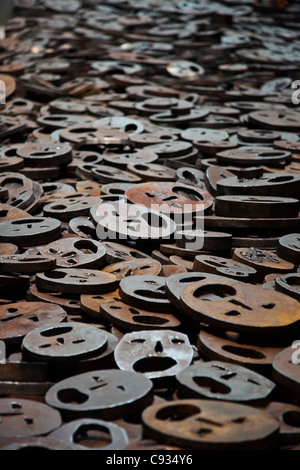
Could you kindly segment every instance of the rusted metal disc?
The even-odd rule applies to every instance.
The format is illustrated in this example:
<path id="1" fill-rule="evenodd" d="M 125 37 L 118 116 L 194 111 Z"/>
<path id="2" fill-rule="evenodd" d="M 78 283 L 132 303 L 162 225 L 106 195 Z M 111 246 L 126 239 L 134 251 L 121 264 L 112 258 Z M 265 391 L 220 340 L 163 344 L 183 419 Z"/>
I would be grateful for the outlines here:
<path id="1" fill-rule="evenodd" d="M 170 141 L 172 142 L 167 142 L 159 144 L 146 146 L 146 150 L 153 152 L 158 155 L 159 158 L 168 158 L 179 157 L 187 155 L 193 150 L 192 144 L 188 142 L 178 141 Z"/>
<path id="2" fill-rule="evenodd" d="M 61 424 L 61 420 L 60 413 L 49 406 L 39 402 L 25 399 L 1 398 L 0 401 L 0 414 L 1 418 L 0 425 L 0 439 L 11 439 L 22 438 L 34 436 L 44 435 L 58 428 Z"/>
<path id="3" fill-rule="evenodd" d="M 162 313 L 172 313 L 173 309 L 172 305 L 166 296 L 165 289 L 165 285 L 166 279 L 164 278 L 151 275 L 141 275 L 137 276 L 132 276 L 124 278 L 120 281 L 119 292 L 121 298 L 124 302 L 133 307 L 141 308 L 147 310 Z"/>
<path id="4" fill-rule="evenodd" d="M 238 402 L 254 402 L 261 401 L 267 398 L 275 388 L 275 384 L 262 375 L 236 364 L 228 364 L 225 362 L 215 360 L 201 363 L 197 363 L 182 370 L 176 376 L 179 392 L 186 397 L 193 398 L 202 398 Z"/>
<path id="5" fill-rule="evenodd" d="M 18 248 L 16 245 L 9 243 L 0 243 L 0 252 L 1 256 L 4 255 L 13 255 L 17 253 L 18 252 Z M 2 212 L 0 208 L 0 213 Z"/>
<path id="6" fill-rule="evenodd" d="M 47 450 L 63 450 L 68 451 L 73 449 L 71 446 L 57 439 L 49 437 L 30 437 L 26 438 L 26 437 L 18 439 L 14 438 L 1 441 L 0 439 L 0 450 L 6 450 L 10 451 L 15 450 L 38 450 L 42 451 Z"/>
<path id="7" fill-rule="evenodd" d="M 149 405 L 152 401 L 152 382 L 143 375 L 127 371 L 113 370 L 94 370 L 94 371 L 74 376 L 57 383 L 50 388 L 45 397 L 47 404 L 59 410 L 67 420 L 83 417 L 88 418 L 109 420 L 116 419 L 129 415 Z"/>
<path id="8" fill-rule="evenodd" d="M 68 114 L 48 114 L 50 115 L 42 116 L 37 118 L 37 123 L 44 127 L 49 128 L 54 130 L 59 129 L 72 128 L 75 126 L 81 126 L 89 129 L 96 123 L 96 118 L 84 116 L 79 114 L 80 115 Z"/>
<path id="9" fill-rule="evenodd" d="M 204 172 L 195 168 L 185 167 L 181 167 L 177 169 L 176 174 L 176 179 L 178 183 L 195 186 L 199 187 L 203 189 L 204 189 L 204 179 L 205 177 Z"/>
<path id="10" fill-rule="evenodd" d="M 300 117 L 299 113 L 292 110 L 286 110 L 283 109 L 279 110 L 267 110 L 257 111 L 249 114 L 249 118 L 250 122 L 252 122 L 265 128 L 269 128 L 277 130 L 286 130 L 290 132 L 298 132 L 300 128 Z"/>
<path id="11" fill-rule="evenodd" d="M 171 444 L 195 449 L 216 450 L 259 449 L 266 449 L 275 442 L 278 435 L 279 425 L 276 419 L 264 411 L 244 405 L 217 401 L 191 399 L 189 400 L 176 400 L 171 403 L 154 405 L 149 407 L 143 412 L 142 417 L 145 433 L 157 440 Z M 242 426 L 247 419 L 249 426 Z M 176 426 L 173 425 L 176 420 Z"/>
<path id="12" fill-rule="evenodd" d="M 255 269 L 240 262 L 234 261 L 234 260 L 216 256 L 208 255 L 196 255 L 194 262 L 194 270 L 201 273 L 205 272 L 206 273 L 214 274 L 223 276 L 242 281 L 250 281 L 254 279 L 258 272 Z"/>
<path id="13" fill-rule="evenodd" d="M 280 345 L 277 346 L 275 340 L 267 342 L 241 333 L 209 328 L 200 331 L 198 339 L 198 346 L 200 353 L 211 360 L 219 360 L 241 365 L 258 372 L 265 373 L 269 372 L 273 362 L 274 358 L 282 349 Z"/>
<path id="14" fill-rule="evenodd" d="M 101 318 L 100 310 L 102 303 L 106 303 L 122 301 L 117 290 L 113 292 L 110 292 L 106 294 L 90 295 L 81 295 L 80 300 L 80 306 L 83 312 L 88 315 L 97 319 Z"/>
<path id="15" fill-rule="evenodd" d="M 35 284 L 32 283 L 26 297 L 28 301 L 39 301 L 57 305 L 61 307 L 69 314 L 73 314 L 78 315 L 81 313 L 80 308 L 80 303 L 79 296 L 75 294 L 76 295 L 71 295 L 67 296 L 60 293 L 52 292 L 53 293 L 46 292 L 42 290 L 38 290 Z"/>
<path id="16" fill-rule="evenodd" d="M 99 205 L 96 212 L 97 222 L 97 237 L 101 240 L 113 239 L 116 240 L 125 240 L 138 242 L 147 241 L 150 243 L 156 243 L 161 240 L 171 240 L 175 232 L 176 228 L 175 222 L 167 215 L 158 210 L 151 209 L 135 204 L 131 205 L 122 203 L 116 204 L 103 203 Z"/>
<path id="17" fill-rule="evenodd" d="M 104 273 L 100 271 L 88 269 L 82 269 L 78 270 L 74 268 L 60 268 L 49 272 L 37 274 L 36 279 L 37 287 L 52 292 L 58 292 L 70 294 L 100 294 L 110 292 L 116 289 L 118 282 L 115 275 L 108 273 Z"/>
<path id="18" fill-rule="evenodd" d="M 11 273 L 9 272 L 22 273 L 31 273 L 42 272 L 54 269 L 56 266 L 56 260 L 42 256 L 34 256 L 15 254 L 13 255 L 0 255 L 0 272 L 4 272 Z"/>
<path id="19" fill-rule="evenodd" d="M 153 331 L 144 331 L 128 333 L 123 337 L 116 348 L 114 356 L 117 364 L 120 369 L 138 372 L 159 383 L 166 383 L 172 379 L 182 369 L 190 365 L 193 357 L 193 350 L 187 336 L 181 333 L 170 330 L 160 331 L 162 330 L 155 330 Z"/>
<path id="20" fill-rule="evenodd" d="M 6 94 L 4 96 L 0 95 L 0 99 L 1 103 L 3 101 L 14 93 L 16 89 L 16 82 L 14 78 L 12 76 L 8 75 L 2 75 L 1 73 L 0 77 L 0 81 L 4 83 L 5 85 L 3 92 Z"/>
<path id="21" fill-rule="evenodd" d="M 149 258 L 149 255 L 132 247 L 113 242 L 105 241 L 103 243 L 106 248 L 107 252 L 106 256 L 107 262 L 111 264 L 113 263 L 125 261 L 129 261 L 134 259 Z"/>
<path id="22" fill-rule="evenodd" d="M 272 375 L 275 382 L 279 385 L 283 387 L 288 389 L 297 396 L 299 393 L 300 388 L 299 353 L 299 341 L 294 341 L 293 345 L 286 348 L 279 353 L 275 358 L 273 364 L 273 370 Z"/>
<path id="23" fill-rule="evenodd" d="M 217 183 L 221 180 L 225 178 L 229 178 L 234 177 L 234 174 L 230 171 L 225 168 L 221 167 L 214 166 L 210 166 L 206 171 L 205 176 L 205 182 L 208 189 L 210 193 L 214 196 L 216 196 L 217 192 Z"/>
<path id="24" fill-rule="evenodd" d="M 56 198 L 58 199 L 54 202 L 49 203 L 44 206 L 44 215 L 48 217 L 53 217 L 60 220 L 69 220 L 75 217 L 88 216 L 91 208 L 99 205 L 101 201 L 99 197 L 90 197 L 82 195 L 75 195 L 73 194 L 68 197 Z"/>
<path id="25" fill-rule="evenodd" d="M 232 235 L 227 233 L 198 230 L 184 230 L 182 231 L 177 231 L 175 237 L 177 246 L 184 248 L 198 250 L 219 251 L 223 251 L 230 250 L 232 243 Z"/>
<path id="26" fill-rule="evenodd" d="M 183 290 L 186 286 L 200 281 L 209 280 L 224 280 L 223 276 L 218 276 L 200 272 L 202 273 L 189 272 L 191 273 L 183 273 L 175 274 L 171 276 L 166 279 L 166 294 L 169 299 L 179 311 L 181 308 L 180 300 L 181 298 L 181 294 Z"/>
<path id="27" fill-rule="evenodd" d="M 241 195 L 270 196 L 293 197 L 297 198 L 300 190 L 300 179 L 298 175 L 279 172 L 274 174 L 270 173 L 264 173 L 260 178 L 254 179 L 239 179 L 237 176 L 223 179 L 217 182 L 217 189 L 218 195 Z"/>
<path id="28" fill-rule="evenodd" d="M 44 146 L 40 143 L 34 144 L 29 144 L 25 145 L 17 150 L 18 156 L 22 157 L 26 166 L 34 166 L 48 167 L 66 165 L 72 161 L 72 149 L 70 145 L 66 144 L 49 143 L 48 145 L 45 141 Z"/>
<path id="29" fill-rule="evenodd" d="M 264 196 L 256 196 L 218 196 L 215 200 L 215 211 L 216 215 L 234 217 L 244 217 L 264 218 L 272 217 L 270 218 L 291 217 L 297 217 L 299 210 L 299 200 L 291 198 L 270 197 Z"/>
<path id="30" fill-rule="evenodd" d="M 111 166 L 105 165 L 97 165 L 97 167 L 91 169 L 91 174 L 94 178 L 98 181 L 102 183 L 119 182 L 117 181 L 123 182 L 132 183 L 139 183 L 142 179 L 138 176 L 128 171 L 122 170 Z"/>
<path id="31" fill-rule="evenodd" d="M 57 362 L 61 361 L 65 362 L 78 360 L 94 356 L 102 352 L 107 346 L 107 337 L 104 332 L 92 326 L 87 325 L 80 323 L 71 322 L 58 325 L 49 324 L 39 327 L 27 334 L 23 341 L 22 345 L 23 353 L 32 360 L 52 362 Z"/>
<path id="32" fill-rule="evenodd" d="M 103 161 L 109 165 L 111 165 L 126 169 L 127 165 L 129 164 L 133 165 L 138 164 L 152 163 L 156 161 L 158 157 L 154 152 L 150 152 L 146 150 L 142 149 L 138 149 L 129 152 L 113 153 L 111 152 L 103 154 Z M 140 134 L 143 135 L 148 135 L 146 134 Z"/>
<path id="33" fill-rule="evenodd" d="M 116 301 L 112 302 L 105 302 L 100 304 L 100 316 L 104 318 L 105 320 L 126 331 L 133 331 L 154 330 L 171 328 L 176 329 L 182 324 L 174 315 L 161 313 L 152 312 L 132 307 L 122 302 Z"/>
<path id="34" fill-rule="evenodd" d="M 202 212 L 211 208 L 213 200 L 209 193 L 201 189 L 186 185 L 177 184 L 177 183 L 150 182 L 148 183 L 140 184 L 127 190 L 126 192 L 126 196 L 130 202 L 144 205 L 149 208 L 154 205 L 159 207 L 159 211 L 168 214 L 189 214 L 198 212 Z"/>
<path id="35" fill-rule="evenodd" d="M 66 320 L 66 312 L 60 307 L 53 304 L 41 302 L 19 302 L 12 304 L 7 304 L 0 307 L 0 338 L 8 344 L 16 344 L 21 343 L 23 337 L 34 329 L 42 326 L 46 324 L 58 324 Z"/>
<path id="36" fill-rule="evenodd" d="M 221 130 L 210 129 L 198 127 L 192 127 L 184 131 L 180 134 L 182 139 L 194 142 L 200 143 L 204 142 L 216 141 L 218 142 L 227 140 L 229 138 L 229 134 L 225 131 Z"/>
<path id="37" fill-rule="evenodd" d="M 144 127 L 138 120 L 132 119 L 125 117 L 115 117 L 105 118 L 98 120 L 98 126 L 107 128 L 124 132 L 131 136 L 137 133 L 141 133 L 144 131 Z"/>
<path id="38" fill-rule="evenodd" d="M 93 124 L 89 125 L 79 125 L 65 128 L 61 130 L 60 135 L 63 140 L 76 144 L 106 145 L 115 145 L 124 146 L 128 144 L 129 140 L 128 135 L 124 132 L 116 130 L 103 127 L 97 127 Z"/>
<path id="39" fill-rule="evenodd" d="M 276 254 L 266 250 L 260 250 L 253 248 L 235 248 L 233 255 L 233 260 L 243 263 L 255 269 L 257 272 L 256 279 L 263 279 L 266 275 L 271 273 L 278 272 L 284 274 L 294 270 L 294 264 L 288 262 L 278 257 Z"/>
<path id="40" fill-rule="evenodd" d="M 29 218 L 20 218 L 16 220 L 11 220 L 0 223 L 0 242 L 12 242 L 19 246 L 33 246 L 39 243 L 48 243 L 59 238 L 61 234 L 61 223 L 57 219 L 42 217 L 33 217 Z"/>
<path id="41" fill-rule="evenodd" d="M 183 60 L 178 60 L 176 61 L 172 61 L 168 64 L 167 69 L 167 70 L 171 75 L 176 77 L 189 79 L 198 77 L 204 73 L 204 68 L 199 65 L 193 62 L 191 62 Z"/>
<path id="42" fill-rule="evenodd" d="M 124 450 L 128 444 L 128 439 L 125 430 L 113 423 L 106 422 L 101 420 L 84 418 L 82 419 L 73 421 L 62 426 L 51 434 L 51 438 L 61 441 L 74 450 Z"/>
<path id="43" fill-rule="evenodd" d="M 276 418 L 280 424 L 279 435 L 280 442 L 283 444 L 298 444 L 300 435 L 298 421 L 300 414 L 300 407 L 289 403 L 285 403 L 272 401 L 263 409 Z"/>
<path id="44" fill-rule="evenodd" d="M 269 165 L 267 164 L 273 165 L 290 160 L 291 156 L 290 152 L 285 152 L 281 150 L 275 150 L 267 148 L 255 146 L 247 147 L 242 146 L 236 149 L 232 149 L 223 151 L 216 154 L 217 160 L 221 163 L 234 164 L 238 166 L 251 165 Z"/>
<path id="45" fill-rule="evenodd" d="M 107 184 L 102 184 L 101 187 L 101 191 L 102 195 L 109 195 L 107 196 L 119 195 L 123 196 L 127 190 L 128 189 L 132 186 L 132 183 L 109 183 Z"/>
<path id="46" fill-rule="evenodd" d="M 297 300 L 300 300 L 300 273 L 289 273 L 291 274 L 286 274 L 282 276 L 275 279 L 275 288 L 276 290 L 281 292 L 292 297 Z"/>
<path id="47" fill-rule="evenodd" d="M 8 191 L 8 198 L 6 193 L 2 196 L 5 198 L 5 203 L 20 209 L 25 209 L 32 203 L 34 199 L 33 186 L 33 182 L 29 179 L 19 173 L 13 172 L 9 172 L 5 173 L 0 173 L 0 190 Z"/>
<path id="48" fill-rule="evenodd" d="M 235 281 L 204 281 L 186 286 L 181 295 L 181 303 L 183 311 L 197 321 L 203 321 L 210 325 L 242 332 L 253 333 L 272 334 L 291 330 L 298 325 L 300 317 L 300 308 L 297 301 L 281 293 L 244 283 Z"/>
<path id="49" fill-rule="evenodd" d="M 75 237 L 73 238 L 68 238 L 59 240 L 48 245 L 40 249 L 41 254 L 48 257 L 53 257 L 56 261 L 58 267 L 66 268 L 71 267 L 84 268 L 88 267 L 95 268 L 101 268 L 105 263 L 106 249 L 101 243 L 93 240 L 87 240 Z M 1 267 L 1 258 L 0 260 L 0 269 Z"/>

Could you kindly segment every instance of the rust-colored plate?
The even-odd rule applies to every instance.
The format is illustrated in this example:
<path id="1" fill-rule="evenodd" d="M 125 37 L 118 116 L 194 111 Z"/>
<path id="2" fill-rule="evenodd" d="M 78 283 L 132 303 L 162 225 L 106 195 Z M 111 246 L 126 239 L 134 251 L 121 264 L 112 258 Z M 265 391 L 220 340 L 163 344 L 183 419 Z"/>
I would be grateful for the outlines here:
<path id="1" fill-rule="evenodd" d="M 52 433 L 51 432 L 51 437 L 60 441 L 74 450 L 100 450 L 104 451 L 115 450 L 124 450 L 128 443 L 128 439 L 125 430 L 115 424 L 95 419 L 84 418 L 82 419 L 73 421 L 64 425 Z"/>
<path id="2" fill-rule="evenodd" d="M 41 327 L 46 324 L 58 324 L 66 319 L 66 312 L 61 307 L 49 303 L 39 302 L 19 302 L 17 303 L 7 304 L 0 307 L 0 338 L 7 343 L 17 344 L 21 342 L 24 336 L 36 328 Z"/>
<path id="3" fill-rule="evenodd" d="M 198 346 L 200 353 L 211 360 L 216 359 L 244 366 L 257 372 L 266 373 L 270 371 L 275 356 L 282 350 L 281 346 L 276 344 L 276 340 L 268 341 L 264 338 L 258 339 L 241 333 L 222 330 L 216 330 L 209 328 L 201 330 L 198 339 Z"/>
<path id="4" fill-rule="evenodd" d="M 299 325 L 300 319 L 300 307 L 297 301 L 283 294 L 256 286 L 240 282 L 227 280 L 229 281 L 204 281 L 189 285 L 183 291 L 181 297 L 181 303 L 183 311 L 196 320 L 205 322 L 211 325 L 242 332 L 266 334 L 273 333 L 277 333 L 292 330 Z"/>

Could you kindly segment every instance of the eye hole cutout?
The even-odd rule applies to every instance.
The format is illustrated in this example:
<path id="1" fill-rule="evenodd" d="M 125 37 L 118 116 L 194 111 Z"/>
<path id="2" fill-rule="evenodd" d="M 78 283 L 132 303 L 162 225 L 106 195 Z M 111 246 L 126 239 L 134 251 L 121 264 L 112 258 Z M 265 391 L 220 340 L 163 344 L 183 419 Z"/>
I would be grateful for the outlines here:
<path id="1" fill-rule="evenodd" d="M 201 409 L 193 405 L 180 404 L 176 405 L 166 406 L 158 411 L 156 414 L 156 419 L 163 421 L 180 421 L 184 420 L 201 413 Z"/>

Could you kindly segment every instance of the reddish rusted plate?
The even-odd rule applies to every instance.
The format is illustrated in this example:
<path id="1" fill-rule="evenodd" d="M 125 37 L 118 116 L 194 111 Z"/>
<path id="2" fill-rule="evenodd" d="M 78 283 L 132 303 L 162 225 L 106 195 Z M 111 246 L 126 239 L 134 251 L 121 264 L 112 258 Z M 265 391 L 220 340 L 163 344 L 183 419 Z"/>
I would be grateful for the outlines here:
<path id="1" fill-rule="evenodd" d="M 263 280 L 266 275 L 271 273 L 278 272 L 282 274 L 285 274 L 294 270 L 294 264 L 288 262 L 278 257 L 276 254 L 266 250 L 260 250 L 253 248 L 235 248 L 233 255 L 233 260 L 242 263 L 255 269 L 257 272 L 256 278 L 258 282 Z"/>
<path id="2" fill-rule="evenodd" d="M 225 258 L 217 256 L 207 255 L 197 255 L 195 258 L 193 267 L 195 271 L 202 273 L 202 272 L 206 272 L 212 274 L 220 275 L 241 281 L 252 281 L 255 277 L 257 273 L 255 269 L 240 262 Z"/>
<path id="3" fill-rule="evenodd" d="M 194 319 L 206 323 L 210 325 L 242 332 L 265 334 L 279 333 L 293 330 L 299 324 L 300 318 L 300 307 L 297 301 L 283 294 L 257 286 L 235 281 L 227 280 L 225 281 L 203 281 L 187 286 L 183 291 L 181 297 L 181 304 L 183 311 Z"/>
<path id="4" fill-rule="evenodd" d="M 13 255 L 0 255 L 0 272 L 4 272 L 9 273 L 13 272 L 16 273 L 31 273 L 42 272 L 54 269 L 56 266 L 56 260 L 42 256 L 37 255 L 35 256 L 15 254 Z"/>
<path id="5" fill-rule="evenodd" d="M 170 444 L 194 449 L 213 450 L 266 449 L 276 441 L 279 430 L 279 424 L 276 419 L 264 411 L 241 404 L 204 400 L 191 399 L 189 400 L 176 400 L 166 404 L 153 405 L 145 410 L 142 415 L 145 434 L 152 437 L 160 442 L 166 442 Z M 247 422 L 248 426 L 243 425 Z"/>
<path id="6" fill-rule="evenodd" d="M 84 268 L 88 267 L 100 269 L 105 263 L 106 249 L 101 243 L 94 240 L 86 240 L 81 238 L 73 237 L 71 238 L 61 239 L 46 246 L 40 249 L 41 254 L 48 257 L 53 257 L 56 261 L 58 267 L 66 268 L 71 267 Z M 1 266 L 1 258 L 0 260 L 0 268 Z"/>
<path id="7" fill-rule="evenodd" d="M 273 378 L 276 383 L 284 388 L 289 389 L 293 393 L 295 397 L 299 397 L 300 385 L 300 363 L 299 352 L 300 342 L 296 340 L 292 345 L 282 350 L 275 358 L 273 362 Z"/>
<path id="8" fill-rule="evenodd" d="M 241 365 L 261 373 L 266 373 L 270 371 L 274 358 L 281 350 L 281 346 L 276 344 L 276 340 L 267 341 L 263 339 L 260 340 L 241 333 L 209 328 L 201 330 L 198 339 L 198 346 L 200 353 L 211 360 L 219 360 Z"/>
<path id="9" fill-rule="evenodd" d="M 49 243 L 59 238 L 61 234 L 61 223 L 57 219 L 46 217 L 33 217 L 29 218 L 20 218 L 16 220 L 10 220 L 0 223 L 0 242 L 12 242 L 19 246 L 33 246 L 40 243 Z"/>
<path id="10" fill-rule="evenodd" d="M 120 280 L 126 277 L 133 275 L 143 275 L 150 274 L 155 276 L 159 274 L 161 270 L 161 264 L 157 261 L 149 258 L 145 258 L 145 259 L 126 261 L 121 262 L 110 265 L 102 269 L 101 271 L 115 274 L 118 280 Z"/>
<path id="11" fill-rule="evenodd" d="M 200 213 L 210 209 L 213 203 L 213 200 L 209 193 L 198 188 L 191 186 L 172 183 L 152 183 L 148 183 L 140 184 L 126 191 L 126 196 L 130 202 L 144 205 L 149 208 L 155 206 L 162 212 L 168 214 L 190 214 L 200 212 Z"/>
<path id="12" fill-rule="evenodd" d="M 118 291 L 114 291 L 106 294 L 86 295 L 81 295 L 80 300 L 80 306 L 83 312 L 88 315 L 97 319 L 102 319 L 100 313 L 100 308 L 102 303 L 115 302 L 121 301 Z"/>
<path id="13" fill-rule="evenodd" d="M 56 325 L 47 324 L 34 329 L 26 335 L 22 343 L 22 347 L 23 353 L 32 360 L 44 362 L 61 362 L 76 361 L 95 356 L 105 350 L 107 346 L 107 335 L 99 329 L 95 327 L 76 322 L 70 322 Z"/>
<path id="14" fill-rule="evenodd" d="M 104 451 L 115 450 L 124 450 L 128 444 L 128 439 L 125 430 L 115 424 L 95 419 L 84 418 L 82 419 L 73 421 L 62 426 L 51 434 L 51 438 L 57 439 L 58 441 L 62 442 L 73 450 L 100 450 Z"/>

